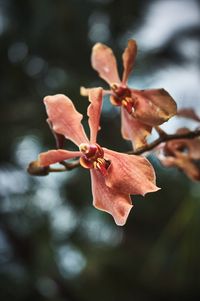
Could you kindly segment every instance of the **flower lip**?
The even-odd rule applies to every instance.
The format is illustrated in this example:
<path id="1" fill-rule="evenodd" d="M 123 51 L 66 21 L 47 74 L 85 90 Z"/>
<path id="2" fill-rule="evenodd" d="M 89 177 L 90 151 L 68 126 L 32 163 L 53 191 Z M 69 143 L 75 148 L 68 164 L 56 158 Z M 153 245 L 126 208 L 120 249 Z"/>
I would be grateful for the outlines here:
<path id="1" fill-rule="evenodd" d="M 123 85 L 115 84 L 115 83 L 111 85 L 111 90 L 112 90 L 114 95 L 111 95 L 110 100 L 113 105 L 118 106 L 122 106 L 127 110 L 130 115 L 134 110 L 133 105 L 134 107 L 134 101 L 131 94 L 131 91 L 127 86 Z"/>
<path id="2" fill-rule="evenodd" d="M 81 166 L 87 169 L 98 169 L 104 177 L 105 176 L 107 175 L 107 168 L 109 167 L 110 163 L 110 161 L 104 159 L 104 152 L 102 148 L 97 144 L 90 144 L 82 143 L 79 147 L 80 151 L 84 154 L 80 157 L 80 162 Z"/>
<path id="3" fill-rule="evenodd" d="M 86 158 L 92 160 L 92 161 L 96 161 L 99 158 L 103 158 L 104 154 L 104 152 L 102 148 L 97 144 L 96 143 L 94 144 L 81 143 L 79 147 L 80 151 L 84 154 Z"/>
<path id="4" fill-rule="evenodd" d="M 112 83 L 110 87 L 111 89 L 118 98 L 123 99 L 126 97 L 131 97 L 131 91 L 126 85 L 120 84 L 120 85 L 116 83 Z"/>

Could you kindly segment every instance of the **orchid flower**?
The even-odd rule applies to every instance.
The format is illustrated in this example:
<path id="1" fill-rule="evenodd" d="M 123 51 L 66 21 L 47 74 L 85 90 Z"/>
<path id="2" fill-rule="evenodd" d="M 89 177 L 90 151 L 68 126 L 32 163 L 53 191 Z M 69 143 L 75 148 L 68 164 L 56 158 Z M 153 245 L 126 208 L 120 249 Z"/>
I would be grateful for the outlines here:
<path id="1" fill-rule="evenodd" d="M 198 138 L 191 139 L 179 139 L 166 142 L 163 148 L 163 151 L 158 156 L 163 166 L 168 167 L 176 167 L 183 171 L 189 178 L 193 180 L 200 181 L 200 168 L 199 164 L 200 158 L 200 140 L 199 138 Z M 179 134 L 189 133 L 190 131 L 189 129 L 185 128 L 181 128 L 176 132 Z M 180 114 L 182 116 L 183 116 L 181 112 Z"/>
<path id="2" fill-rule="evenodd" d="M 72 102 L 67 96 L 59 94 L 45 97 L 44 101 L 48 117 L 48 123 L 50 123 L 52 128 L 55 133 L 71 140 L 78 147 L 78 151 L 70 151 L 62 149 L 51 150 L 40 154 L 38 160 L 38 166 L 45 167 L 55 163 L 74 158 L 79 158 L 82 167 L 90 170 L 92 186 L 93 199 L 93 203 L 95 207 L 112 215 L 117 225 L 124 225 L 131 209 L 132 205 L 130 194 L 139 194 L 144 195 L 149 192 L 153 192 L 159 189 L 155 184 L 155 175 L 153 167 L 146 158 L 139 156 L 125 154 L 113 151 L 106 148 L 102 147 L 96 143 L 97 133 L 99 129 L 99 123 L 102 104 L 102 88 L 96 88 L 89 91 L 89 96 L 90 104 L 87 111 L 89 119 L 88 120 L 90 131 L 90 139 L 88 139 L 81 123 L 82 116 L 75 108 Z"/>
<path id="3" fill-rule="evenodd" d="M 113 105 L 121 107 L 121 120 L 122 124 L 121 131 L 124 139 L 131 140 L 134 148 L 138 148 L 144 146 L 146 143 L 146 137 L 151 133 L 152 127 L 160 125 L 176 114 L 176 103 L 166 90 L 162 89 L 141 90 L 131 89 L 127 84 L 128 78 L 133 68 L 137 52 L 137 45 L 135 40 L 129 40 L 128 45 L 122 56 L 124 70 L 123 71 L 122 80 L 120 80 L 117 68 L 116 59 L 112 51 L 112 49 L 103 44 L 99 43 L 95 44 L 92 50 L 91 62 L 94 69 L 98 72 L 100 77 L 106 81 L 110 85 L 110 90 L 104 91 L 104 94 L 110 94 L 110 100 Z M 89 89 L 82 87 L 80 93 L 84 96 L 88 95 Z"/>

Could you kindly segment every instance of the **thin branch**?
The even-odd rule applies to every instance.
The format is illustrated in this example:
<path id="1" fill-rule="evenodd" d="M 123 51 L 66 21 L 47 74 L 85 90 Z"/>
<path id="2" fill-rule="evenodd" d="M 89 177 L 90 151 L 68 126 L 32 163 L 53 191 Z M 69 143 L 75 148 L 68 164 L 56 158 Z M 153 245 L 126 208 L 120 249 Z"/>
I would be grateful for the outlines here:
<path id="1" fill-rule="evenodd" d="M 140 155 L 155 148 L 155 147 L 164 142 L 177 139 L 193 139 L 199 136 L 200 136 L 200 128 L 190 132 L 179 134 L 168 134 L 163 131 L 161 131 L 158 127 L 157 131 L 160 137 L 156 139 L 156 140 L 149 144 L 145 145 L 145 146 L 138 149 L 137 150 L 128 152 L 128 154 Z M 51 172 L 60 172 L 69 171 L 74 169 L 79 166 L 80 166 L 80 162 L 79 159 L 74 161 L 70 162 L 63 161 L 59 162 L 63 167 L 64 168 L 53 168 L 49 166 L 45 167 L 40 166 L 38 161 L 34 161 L 30 163 L 27 170 L 31 175 L 38 176 L 45 176 L 49 174 Z"/>
<path id="2" fill-rule="evenodd" d="M 140 155 L 155 148 L 155 147 L 164 142 L 171 141 L 169 140 L 184 139 L 192 139 L 197 137 L 200 136 L 200 130 L 199 128 L 195 130 L 187 133 L 179 134 L 166 134 L 162 135 L 154 141 L 152 143 L 148 144 L 143 147 L 136 149 L 138 150 L 128 152 L 129 154 Z"/>
<path id="3" fill-rule="evenodd" d="M 160 138 L 161 137 L 168 135 L 167 134 L 165 131 L 158 126 L 155 126 L 154 128 L 158 134 Z"/>

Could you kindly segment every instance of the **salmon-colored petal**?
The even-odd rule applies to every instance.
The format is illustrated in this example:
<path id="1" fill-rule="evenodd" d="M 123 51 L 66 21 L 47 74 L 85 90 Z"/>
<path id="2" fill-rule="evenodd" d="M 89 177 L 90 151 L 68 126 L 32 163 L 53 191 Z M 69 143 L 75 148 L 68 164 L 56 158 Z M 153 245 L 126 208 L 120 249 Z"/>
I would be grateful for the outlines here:
<path id="1" fill-rule="evenodd" d="M 99 124 L 100 122 L 100 118 L 102 106 L 102 102 L 103 98 L 102 93 L 103 92 L 102 88 L 95 88 L 89 90 L 89 98 L 90 104 L 88 108 L 87 113 L 89 117 L 88 124 L 89 122 L 90 132 L 90 142 L 92 143 L 96 143 L 96 141 L 97 133 L 100 128 Z"/>
<path id="2" fill-rule="evenodd" d="M 166 121 L 177 113 L 177 107 L 175 102 L 168 92 L 163 89 L 154 89 L 150 90 L 132 90 L 132 97 L 134 101 L 134 106 L 135 112 L 134 110 L 133 116 L 142 122 L 148 125 L 154 126 L 159 125 Z"/>
<path id="3" fill-rule="evenodd" d="M 60 148 L 62 149 L 64 145 L 65 137 L 61 134 L 56 133 L 53 129 L 51 121 L 48 119 L 47 118 L 47 122 L 50 128 L 50 129 L 54 136 L 56 142 L 56 146 L 59 150 Z"/>
<path id="4" fill-rule="evenodd" d="M 131 200 L 129 195 L 123 192 L 123 190 L 110 188 L 105 184 L 105 180 L 101 173 L 98 171 L 93 169 L 91 172 L 92 191 L 93 195 L 93 205 L 98 209 L 106 212 L 112 215 L 117 225 L 122 226 L 125 224 L 130 211 L 133 206 L 132 205 Z"/>
<path id="5" fill-rule="evenodd" d="M 107 186 L 129 194 L 139 194 L 144 195 L 149 192 L 153 192 L 159 189 L 155 184 L 156 179 L 154 170 L 152 166 L 149 161 L 145 158 L 141 156 L 131 155 L 115 152 L 111 150 L 103 148 L 104 152 L 104 158 L 111 162 L 107 170 L 107 176 L 105 176 L 105 181 Z"/>
<path id="6" fill-rule="evenodd" d="M 85 96 L 89 96 L 89 92 L 91 89 L 92 88 L 88 88 L 81 86 L 80 89 L 80 95 Z"/>
<path id="7" fill-rule="evenodd" d="M 152 127 L 143 123 L 136 119 L 131 115 L 129 114 L 125 108 L 121 107 L 121 132 L 124 139 L 129 140 L 132 142 L 134 150 L 135 149 L 136 149 L 146 145 L 146 140 L 147 136 L 151 133 Z"/>
<path id="8" fill-rule="evenodd" d="M 51 150 L 46 152 L 40 153 L 38 161 L 40 166 L 48 166 L 52 164 L 57 163 L 62 161 L 67 160 L 74 158 L 79 157 L 83 154 L 82 153 L 78 151 L 68 151 L 61 149 L 57 149 L 59 150 Z"/>
<path id="9" fill-rule="evenodd" d="M 196 160 L 199 160 L 200 158 L 200 140 L 199 138 L 196 138 L 192 139 L 177 139 L 166 142 L 164 149 L 165 152 L 171 154 L 176 154 L 177 152 L 180 153 L 187 154 L 188 158 Z M 179 128 L 176 133 L 179 134 L 186 134 L 190 132 L 190 130 L 186 128 Z"/>
<path id="10" fill-rule="evenodd" d="M 92 50 L 92 54 L 91 59 L 92 67 L 98 72 L 100 77 L 105 80 L 108 84 L 119 83 L 121 82 L 119 78 L 116 60 L 114 55 L 112 49 L 103 44 L 99 43 L 95 44 Z"/>
<path id="11" fill-rule="evenodd" d="M 200 169 L 198 163 L 198 161 L 196 165 L 195 161 L 191 160 L 186 154 L 177 153 L 175 157 L 169 156 L 171 157 L 168 157 L 158 156 L 163 166 L 168 167 L 175 167 L 179 168 L 182 171 L 192 180 L 196 181 L 200 181 Z"/>
<path id="12" fill-rule="evenodd" d="M 186 152 L 188 149 L 188 155 L 190 159 L 199 160 L 200 160 L 200 139 L 198 138 L 194 139 L 185 139 L 184 142 L 185 145 L 184 145 L 186 148 Z"/>
<path id="13" fill-rule="evenodd" d="M 179 110 L 178 109 L 177 116 L 188 118 L 199 122 L 200 120 L 200 116 L 197 115 L 193 108 L 183 108 Z"/>
<path id="14" fill-rule="evenodd" d="M 81 86 L 80 89 L 80 94 L 83 96 L 89 96 L 89 92 L 93 89 L 95 88 L 88 88 Z M 111 90 L 108 90 L 102 89 L 102 94 L 103 96 L 108 95 L 112 94 L 111 93 Z"/>
<path id="15" fill-rule="evenodd" d="M 45 97 L 44 101 L 49 119 L 52 125 L 53 130 L 57 133 L 65 136 L 65 138 L 69 139 L 75 143 L 76 145 L 80 145 L 82 143 L 87 143 L 88 141 L 84 130 L 81 123 L 82 116 L 75 108 L 71 100 L 67 96 L 60 94 L 49 96 Z"/>
<path id="16" fill-rule="evenodd" d="M 182 169 L 182 170 L 191 180 L 196 181 L 200 181 L 200 169 L 197 163 L 196 165 L 195 162 L 193 162 L 187 159 L 187 160 L 183 161 L 185 162 L 181 164 L 180 165 L 176 163 L 176 166 L 181 169 Z"/>
<path id="17" fill-rule="evenodd" d="M 199 160 L 200 160 L 200 139 L 177 139 L 179 140 L 168 141 L 170 142 L 166 143 L 165 149 L 168 151 L 172 152 L 170 153 L 174 153 L 178 152 L 187 154 L 187 155 L 190 159 Z"/>
<path id="18" fill-rule="evenodd" d="M 128 45 L 124 52 L 122 56 L 124 69 L 122 79 L 122 83 L 125 84 L 127 83 L 128 77 L 132 71 L 135 60 L 137 53 L 137 45 L 135 40 L 129 40 L 128 43 Z"/>

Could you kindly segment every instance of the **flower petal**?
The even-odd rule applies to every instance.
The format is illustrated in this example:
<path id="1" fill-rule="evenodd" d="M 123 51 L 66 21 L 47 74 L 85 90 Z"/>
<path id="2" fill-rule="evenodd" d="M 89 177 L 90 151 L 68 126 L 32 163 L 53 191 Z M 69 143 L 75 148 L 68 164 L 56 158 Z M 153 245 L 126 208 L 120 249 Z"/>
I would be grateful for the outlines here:
<path id="1" fill-rule="evenodd" d="M 68 151 L 61 149 L 57 149 L 59 150 L 52 150 L 45 152 L 44 152 L 39 155 L 39 159 L 38 159 L 40 167 L 41 166 L 48 166 L 52 164 L 60 162 L 66 160 L 78 157 L 80 157 L 82 153 L 78 151 Z"/>
<path id="2" fill-rule="evenodd" d="M 184 138 L 186 139 L 177 139 L 166 142 L 165 147 L 164 145 L 164 150 L 166 154 L 173 155 L 177 153 L 180 153 L 187 154 L 187 157 L 194 160 L 200 160 L 200 141 L 199 136 L 198 138 L 190 139 Z M 176 131 L 177 134 L 182 134 L 186 133 L 186 134 L 190 132 L 191 131 L 187 128 L 181 128 Z"/>
<path id="3" fill-rule="evenodd" d="M 135 149 L 139 148 L 145 145 L 146 145 L 146 140 L 147 136 L 151 133 L 152 127 L 141 122 L 129 114 L 125 108 L 121 107 L 121 132 L 124 139 L 132 141 L 133 147 Z"/>
<path id="4" fill-rule="evenodd" d="M 155 184 L 155 173 L 153 168 L 149 161 L 145 158 L 141 156 L 131 155 L 115 152 L 111 150 L 103 148 L 104 152 L 104 158 L 111 162 L 107 170 L 107 176 L 105 177 L 105 181 L 107 186 L 129 194 L 139 194 L 144 195 L 149 192 L 153 192 L 159 189 Z"/>
<path id="5" fill-rule="evenodd" d="M 178 153 L 177 152 L 176 157 L 170 156 L 166 157 L 162 156 L 158 156 L 158 157 L 161 162 L 163 166 L 168 167 L 176 167 L 183 171 L 191 180 L 200 181 L 200 169 L 197 161 L 197 164 L 193 161 L 185 154 Z"/>
<path id="6" fill-rule="evenodd" d="M 91 90 L 95 88 L 88 88 L 81 86 L 80 89 L 80 94 L 83 96 L 89 96 L 90 89 Z M 111 93 L 111 90 L 107 90 L 103 89 L 102 92 L 103 90 L 102 94 L 103 96 L 108 95 L 112 94 Z"/>
<path id="7" fill-rule="evenodd" d="M 175 102 L 168 92 L 163 89 L 154 89 L 150 90 L 132 90 L 132 95 L 134 102 L 134 106 L 135 112 L 134 110 L 133 116 L 139 120 L 144 123 L 152 126 L 159 125 L 166 121 L 177 113 L 177 107 Z"/>
<path id="8" fill-rule="evenodd" d="M 176 161 L 176 166 L 180 168 L 191 180 L 196 181 L 200 181 L 200 169 L 197 162 L 197 164 L 194 164 L 196 163 L 188 159 L 185 159 L 187 160 L 183 160 L 185 161 L 181 163 L 183 164 L 177 164 L 177 162 Z"/>
<path id="9" fill-rule="evenodd" d="M 44 101 L 49 119 L 52 125 L 53 130 L 57 133 L 65 136 L 65 138 L 69 139 L 75 143 L 76 145 L 80 145 L 82 143 L 87 143 L 88 141 L 85 132 L 81 123 L 82 116 L 75 108 L 71 100 L 67 96 L 60 94 L 44 97 Z"/>
<path id="10" fill-rule="evenodd" d="M 53 129 L 51 121 L 48 119 L 47 118 L 47 122 L 54 137 L 56 142 L 56 146 L 59 150 L 60 148 L 62 149 L 64 145 L 65 137 L 61 134 L 56 133 Z"/>
<path id="11" fill-rule="evenodd" d="M 128 45 L 124 52 L 122 56 L 124 69 L 123 73 L 122 82 L 124 84 L 126 84 L 128 77 L 132 71 L 135 60 L 137 53 L 137 45 L 135 40 L 129 40 L 128 43 Z"/>
<path id="12" fill-rule="evenodd" d="M 117 225 L 121 226 L 125 224 L 130 211 L 133 206 L 132 205 L 131 200 L 129 195 L 124 193 L 123 190 L 119 189 L 113 189 L 106 186 L 104 177 L 103 177 L 99 171 L 92 169 L 91 172 L 92 191 L 93 195 L 93 205 L 98 209 L 106 212 L 112 215 Z"/>
<path id="13" fill-rule="evenodd" d="M 95 44 L 92 50 L 92 54 L 91 59 L 92 67 L 98 72 L 100 77 L 105 80 L 108 84 L 119 83 L 121 82 L 119 78 L 116 60 L 114 55 L 112 49 L 103 44 L 99 43 Z"/>
<path id="14" fill-rule="evenodd" d="M 102 94 L 103 91 L 102 88 L 95 88 L 89 90 L 89 98 L 90 104 L 87 111 L 87 115 L 89 116 L 89 120 L 88 121 L 90 129 L 90 142 L 92 143 L 96 143 L 96 141 L 97 133 L 100 128 L 99 124 L 100 122 L 100 117 L 102 106 L 103 95 Z"/>
<path id="15" fill-rule="evenodd" d="M 89 92 L 91 89 L 92 88 L 87 88 L 83 86 L 81 86 L 80 89 L 80 95 L 85 96 L 89 96 Z"/>
<path id="16" fill-rule="evenodd" d="M 196 113 L 193 108 L 183 108 L 179 110 L 178 109 L 177 116 L 188 118 L 199 122 L 200 120 L 200 118 Z"/>

